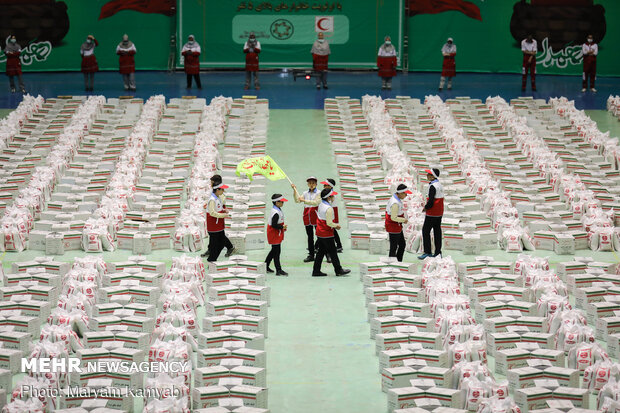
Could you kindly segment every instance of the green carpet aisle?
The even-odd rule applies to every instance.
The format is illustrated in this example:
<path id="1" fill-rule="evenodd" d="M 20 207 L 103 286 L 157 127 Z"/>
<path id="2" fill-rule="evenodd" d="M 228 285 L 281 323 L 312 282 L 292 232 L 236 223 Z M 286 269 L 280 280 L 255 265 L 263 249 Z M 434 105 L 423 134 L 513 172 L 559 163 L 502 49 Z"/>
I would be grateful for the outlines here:
<path id="1" fill-rule="evenodd" d="M 386 405 L 386 395 L 381 392 L 374 344 L 370 339 L 357 263 L 368 259 L 365 251 L 351 251 L 347 234 L 341 234 L 345 251 L 341 255 L 344 266 L 353 269 L 350 277 L 334 277 L 332 264 L 323 263 L 323 270 L 330 276 L 321 278 L 311 278 L 311 264 L 301 262 L 307 254 L 305 232 L 301 219 L 302 208 L 300 204 L 294 204 L 290 184 L 285 180 L 267 184 L 268 195 L 276 191 L 284 194 L 290 201 L 284 206 L 285 220 L 289 226 L 283 246 L 283 268 L 290 273 L 290 277 L 275 277 L 269 274 L 267 283 L 271 288 L 271 303 L 269 319 L 269 337 L 266 341 L 269 406 L 274 413 L 294 412 L 299 413 L 334 412 L 383 412 Z M 301 192 L 306 189 L 305 178 L 314 174 L 320 181 L 329 177 L 338 178 L 327 134 L 323 110 L 270 110 L 267 152 L 282 167 Z"/>

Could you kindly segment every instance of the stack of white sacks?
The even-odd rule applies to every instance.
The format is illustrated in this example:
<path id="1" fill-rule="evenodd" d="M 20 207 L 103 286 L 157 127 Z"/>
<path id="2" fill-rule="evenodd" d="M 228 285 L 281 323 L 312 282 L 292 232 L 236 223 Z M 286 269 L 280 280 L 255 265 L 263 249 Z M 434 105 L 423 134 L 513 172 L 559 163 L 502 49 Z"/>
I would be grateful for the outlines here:
<path id="1" fill-rule="evenodd" d="M 521 214 L 533 231 L 534 244 L 540 249 L 551 249 L 562 254 L 570 254 L 576 249 L 588 248 L 599 251 L 612 251 L 618 243 L 618 233 L 614 228 L 620 207 L 619 173 L 615 164 L 613 145 L 607 145 L 608 135 L 600 133 L 592 121 L 564 100 L 552 100 L 550 105 L 536 101 L 523 99 L 513 102 L 514 108 L 510 107 L 500 98 L 492 98 L 490 104 L 495 114 L 510 131 L 522 153 L 527 156 L 553 189 L 542 201 L 530 197 L 523 200 L 522 205 L 528 205 Z M 553 195 L 559 199 L 549 202 Z M 612 162 L 606 161 L 605 157 L 611 158 Z M 552 107 L 557 114 L 552 113 Z"/>
<path id="2" fill-rule="evenodd" d="M 42 155 L 35 155 L 36 151 L 24 147 L 23 151 L 34 159 L 39 158 L 42 165 L 35 167 L 30 180 L 24 188 L 19 189 L 11 207 L 6 209 L 5 213 L 0 222 L 3 232 L 0 248 L 11 251 L 21 251 L 26 248 L 29 234 L 33 227 L 34 219 L 39 217 L 51 195 L 52 190 L 74 155 L 89 126 L 105 101 L 103 97 L 92 96 L 81 105 L 77 102 L 65 105 L 61 101 L 51 105 L 55 110 L 48 116 L 55 117 L 69 117 L 61 119 L 64 123 L 52 125 L 52 119 L 48 125 L 40 125 L 42 129 L 36 131 L 40 134 L 39 141 L 44 141 L 49 138 L 45 133 L 51 133 L 55 142 L 50 151 L 49 143 L 44 145 Z M 17 162 L 18 168 L 25 165 Z M 64 114 L 65 106 L 69 106 Z M 22 184 L 26 183 L 22 178 Z M 70 123 L 66 124 L 70 118 Z M 19 188 L 18 184 L 15 189 Z"/>
<path id="3" fill-rule="evenodd" d="M 265 245 L 264 220 L 266 207 L 264 177 L 256 174 L 253 181 L 249 181 L 246 175 L 236 176 L 235 171 L 238 163 L 247 158 L 265 156 L 269 111 L 268 100 L 262 99 L 243 98 L 234 100 L 228 119 L 228 125 L 224 140 L 224 148 L 222 152 L 222 172 L 223 182 L 230 187 L 224 194 L 227 198 L 226 207 L 229 212 L 230 216 L 226 221 L 226 233 L 238 253 L 242 254 L 249 250 L 263 249 Z"/>
<path id="4" fill-rule="evenodd" d="M 462 250 L 466 254 L 476 254 L 483 250 L 497 248 L 497 234 L 477 197 L 477 192 L 480 188 L 471 184 L 475 181 L 467 177 L 480 162 L 475 161 L 479 158 L 474 146 L 465 142 L 456 135 L 446 133 L 443 129 L 456 129 L 444 106 L 436 106 L 437 102 L 429 97 L 423 106 L 419 100 L 405 97 L 395 99 L 386 100 L 386 106 L 401 140 L 403 149 L 415 170 L 415 174 L 420 177 L 420 189 L 425 194 L 427 190 L 425 169 L 436 166 L 440 171 L 440 180 L 444 186 L 445 196 L 444 200 L 445 210 L 442 222 L 444 245 L 446 249 Z M 421 226 L 424 220 L 416 204 L 414 221 L 404 228 L 410 252 L 422 250 L 421 235 Z M 476 171 L 477 176 L 485 171 Z"/>
<path id="5" fill-rule="evenodd" d="M 124 144 L 125 136 L 130 132 L 131 124 L 129 120 L 124 120 L 126 111 L 132 113 L 133 123 L 139 115 L 142 101 L 132 103 L 128 100 L 119 102 L 118 99 L 109 99 L 106 103 L 101 96 L 103 104 L 92 123 L 84 130 L 84 136 L 66 166 L 64 174 L 60 176 L 52 194 L 34 225 L 34 229 L 30 234 L 28 249 L 46 251 L 50 254 L 61 254 L 66 250 L 82 249 L 82 234 L 84 225 L 98 205 L 114 169 L 114 162 L 120 153 Z"/>
<path id="6" fill-rule="evenodd" d="M 607 109 L 612 115 L 617 117 L 620 116 L 620 96 L 616 95 L 617 96 L 610 95 L 607 101 Z"/>
<path id="7" fill-rule="evenodd" d="M 196 133 L 192 155 L 193 163 L 187 187 L 187 199 L 176 221 L 176 228 L 173 237 L 173 249 L 180 251 L 193 252 L 203 250 L 203 239 L 207 237 L 205 209 L 211 189 L 210 179 L 221 166 L 220 156 L 218 150 L 218 145 L 223 141 L 226 128 L 226 116 L 231 108 L 232 98 L 217 97 L 211 100 L 210 105 L 204 107 L 198 133 Z"/>
<path id="8" fill-rule="evenodd" d="M 352 248 L 368 250 L 372 253 L 381 254 L 387 250 L 387 236 L 384 230 L 384 219 L 385 207 L 391 195 L 389 186 L 385 182 L 386 178 L 379 155 L 369 128 L 369 122 L 364 116 L 359 100 L 343 98 L 325 99 L 325 109 L 327 124 L 339 173 L 339 194 L 344 201 L 348 220 Z"/>

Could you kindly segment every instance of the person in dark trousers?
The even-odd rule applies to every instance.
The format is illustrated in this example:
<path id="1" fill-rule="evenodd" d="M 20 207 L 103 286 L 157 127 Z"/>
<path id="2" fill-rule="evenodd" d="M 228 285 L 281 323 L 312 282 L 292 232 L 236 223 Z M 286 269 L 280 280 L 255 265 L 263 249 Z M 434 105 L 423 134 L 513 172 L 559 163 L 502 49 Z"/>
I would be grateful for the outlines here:
<path id="1" fill-rule="evenodd" d="M 334 240 L 334 229 L 341 229 L 340 225 L 334 222 L 334 211 L 332 205 L 334 198 L 337 193 L 330 188 L 325 188 L 320 194 L 322 201 L 318 207 L 317 214 L 317 225 L 316 232 L 319 243 L 319 248 L 315 257 L 312 275 L 316 277 L 327 276 L 326 273 L 321 272 L 321 266 L 325 253 L 330 255 L 336 276 L 343 276 L 349 274 L 352 270 L 343 268 L 340 263 Z"/>
<path id="2" fill-rule="evenodd" d="M 280 263 L 281 245 L 284 238 L 284 234 L 287 229 L 287 225 L 284 224 L 284 214 L 281 209 L 283 205 L 287 200 L 280 194 L 274 194 L 271 199 L 272 199 L 273 206 L 270 218 L 267 225 L 267 238 L 268 242 L 271 246 L 271 250 L 265 260 L 267 268 L 267 273 L 273 273 L 274 271 L 269 267 L 272 260 L 274 261 L 276 270 L 276 276 L 288 276 L 288 273 L 283 270 Z"/>
<path id="3" fill-rule="evenodd" d="M 124 90 L 129 91 L 136 91 L 135 76 L 135 59 L 134 57 L 137 52 L 136 48 L 132 41 L 130 41 L 128 36 L 126 33 L 117 47 L 116 52 L 119 57 L 119 71 L 122 75 L 124 86 Z"/>
<path id="4" fill-rule="evenodd" d="M 96 46 L 98 46 L 98 42 L 93 35 L 88 35 L 86 41 L 81 46 L 80 53 L 82 57 L 81 70 L 84 75 L 85 91 L 94 91 L 94 74 L 99 70 L 98 65 L 94 51 Z"/>
<path id="5" fill-rule="evenodd" d="M 429 182 L 427 202 L 423 209 L 426 214 L 422 230 L 424 253 L 417 258 L 424 259 L 428 257 L 435 257 L 441 255 L 442 237 L 441 223 L 444 210 L 444 193 L 443 188 L 438 179 L 440 172 L 437 168 L 424 170 L 427 172 L 427 178 Z M 434 234 L 435 254 L 431 253 L 431 242 L 430 233 L 432 229 Z"/>
<path id="6" fill-rule="evenodd" d="M 202 89 L 200 77 L 200 66 L 199 57 L 201 53 L 201 47 L 195 40 L 194 35 L 188 35 L 188 42 L 182 47 L 182 54 L 184 57 L 184 68 L 187 79 L 187 88 L 190 89 L 192 85 L 192 77 L 194 78 L 197 88 Z"/>
<path id="7" fill-rule="evenodd" d="M 317 177 L 311 176 L 307 178 L 308 191 L 306 191 L 300 196 L 295 185 L 291 184 L 295 192 L 295 203 L 304 203 L 303 222 L 306 230 L 307 238 L 308 255 L 304 260 L 304 262 L 311 262 L 315 259 L 314 236 L 314 228 L 317 222 L 317 215 L 318 203 L 316 202 L 317 198 L 320 199 L 320 194 L 317 188 Z"/>
<path id="8" fill-rule="evenodd" d="M 536 91 L 536 65 L 537 43 L 535 39 L 533 39 L 531 33 L 527 38 L 523 40 L 521 44 L 521 48 L 523 53 L 522 72 L 522 85 L 521 90 L 523 93 L 526 89 L 527 79 L 528 70 L 530 72 L 531 80 L 531 87 L 532 91 Z"/>
<path id="9" fill-rule="evenodd" d="M 316 74 L 316 88 L 320 89 L 322 84 L 324 89 L 328 89 L 327 82 L 328 59 L 331 53 L 329 43 L 325 40 L 323 32 L 319 32 L 318 37 L 315 41 L 312 47 L 311 52 L 313 60 L 313 68 Z"/>
<path id="10" fill-rule="evenodd" d="M 221 175 L 217 174 L 214 174 L 210 179 L 211 188 L 213 188 L 221 183 L 222 183 L 222 179 Z M 226 197 L 223 193 L 219 198 L 221 201 L 224 208 L 226 207 L 225 202 Z M 207 249 L 201 256 L 204 257 L 208 256 L 210 251 L 209 246 Z M 208 207 L 208 202 L 207 200 L 207 205 L 204 207 Z M 208 218 L 208 213 L 207 216 Z"/>
<path id="11" fill-rule="evenodd" d="M 412 193 L 405 184 L 399 184 L 396 191 L 387 203 L 385 213 L 385 228 L 389 236 L 389 257 L 396 257 L 399 262 L 402 262 L 406 245 L 402 225 L 408 222 L 407 218 L 405 218 L 402 200 Z"/>
<path id="12" fill-rule="evenodd" d="M 336 185 L 336 181 L 331 178 L 327 178 L 326 180 L 321 182 L 323 189 L 329 188 L 334 189 Z M 337 230 L 334 230 L 334 239 L 336 244 L 337 252 L 342 253 L 343 251 L 342 244 Z M 332 207 L 334 211 L 334 222 L 339 224 L 338 207 L 332 204 Z M 312 205 L 318 207 L 321 202 L 320 196 L 316 198 Z M 331 257 L 326 254 L 327 263 L 331 263 Z M 318 238 L 315 244 L 315 254 L 318 249 Z"/>
<path id="13" fill-rule="evenodd" d="M 221 197 L 228 186 L 220 182 L 218 185 L 214 186 L 207 207 L 207 230 L 209 234 L 209 243 L 208 247 L 209 255 L 207 260 L 210 262 L 217 261 L 219 255 L 224 248 L 228 248 L 225 257 L 229 257 L 234 253 L 235 249 L 230 241 L 226 236 L 225 231 L 225 220 L 229 215 L 226 210 L 222 201 Z"/>
<path id="14" fill-rule="evenodd" d="M 5 51 L 6 61 L 6 73 L 9 78 L 10 88 L 11 94 L 16 92 L 14 77 L 17 76 L 21 93 L 26 93 L 25 86 L 22 77 L 22 72 L 20 56 L 22 51 L 21 47 L 17 42 L 16 37 L 12 35 L 7 38 Z"/>

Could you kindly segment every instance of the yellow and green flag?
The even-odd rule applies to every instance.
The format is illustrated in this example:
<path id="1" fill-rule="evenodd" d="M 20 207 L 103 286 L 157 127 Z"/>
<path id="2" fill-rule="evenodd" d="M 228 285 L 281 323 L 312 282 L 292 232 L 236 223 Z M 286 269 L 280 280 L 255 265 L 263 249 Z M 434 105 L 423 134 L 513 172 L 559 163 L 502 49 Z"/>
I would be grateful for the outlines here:
<path id="1" fill-rule="evenodd" d="M 254 174 L 260 174 L 273 181 L 288 178 L 284 172 L 269 155 L 261 157 L 249 158 L 242 161 L 237 165 L 236 174 L 239 177 L 242 173 L 247 175 L 251 181 Z"/>

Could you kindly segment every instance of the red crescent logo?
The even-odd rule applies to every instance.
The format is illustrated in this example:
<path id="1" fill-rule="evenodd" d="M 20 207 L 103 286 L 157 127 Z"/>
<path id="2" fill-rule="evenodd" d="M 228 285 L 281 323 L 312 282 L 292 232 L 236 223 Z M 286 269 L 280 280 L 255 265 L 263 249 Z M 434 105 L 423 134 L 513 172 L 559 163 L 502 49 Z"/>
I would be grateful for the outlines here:
<path id="1" fill-rule="evenodd" d="M 324 18 L 319 19 L 317 22 L 317 26 L 320 30 L 325 31 L 329 30 L 327 29 L 322 27 L 321 24 L 324 20 L 328 20 L 328 19 L 324 17 Z"/>

